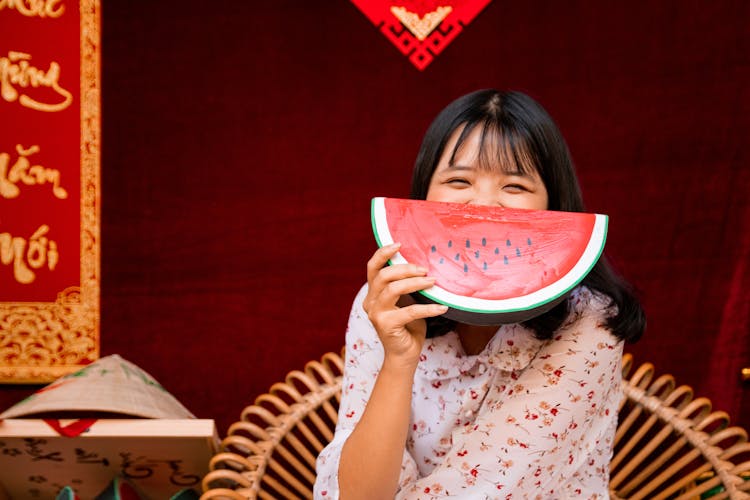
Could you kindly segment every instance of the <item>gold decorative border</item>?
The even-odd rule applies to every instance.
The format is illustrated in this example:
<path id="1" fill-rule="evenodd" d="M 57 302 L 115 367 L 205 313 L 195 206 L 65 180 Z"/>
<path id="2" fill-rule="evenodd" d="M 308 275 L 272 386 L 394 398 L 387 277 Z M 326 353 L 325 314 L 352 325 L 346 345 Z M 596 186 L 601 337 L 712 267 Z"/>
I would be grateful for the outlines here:
<path id="1" fill-rule="evenodd" d="M 100 32 L 101 0 L 80 0 L 80 118 L 81 122 L 80 155 L 81 182 L 80 213 L 81 222 L 80 287 L 71 287 L 60 292 L 54 303 L 0 303 L 0 370 L 0 383 L 46 383 L 95 361 L 99 356 L 101 208 L 100 153 L 100 101 L 101 93 L 100 80 Z"/>

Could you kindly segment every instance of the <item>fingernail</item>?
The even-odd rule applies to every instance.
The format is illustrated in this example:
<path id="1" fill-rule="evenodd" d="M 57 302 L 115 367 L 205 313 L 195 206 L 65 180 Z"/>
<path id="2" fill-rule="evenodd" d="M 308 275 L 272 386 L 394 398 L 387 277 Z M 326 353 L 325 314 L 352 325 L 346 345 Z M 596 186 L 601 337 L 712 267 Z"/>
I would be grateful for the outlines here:
<path id="1" fill-rule="evenodd" d="M 442 313 L 446 312 L 449 308 L 448 306 L 442 305 L 436 305 L 436 310 Z"/>
<path id="2" fill-rule="evenodd" d="M 396 242 L 389 245 L 388 246 L 389 249 L 395 249 L 400 247 L 401 245 L 401 243 Z"/>
<path id="3" fill-rule="evenodd" d="M 425 268 L 420 266 L 421 267 L 417 267 L 417 272 L 423 274 L 425 274 L 429 271 Z"/>

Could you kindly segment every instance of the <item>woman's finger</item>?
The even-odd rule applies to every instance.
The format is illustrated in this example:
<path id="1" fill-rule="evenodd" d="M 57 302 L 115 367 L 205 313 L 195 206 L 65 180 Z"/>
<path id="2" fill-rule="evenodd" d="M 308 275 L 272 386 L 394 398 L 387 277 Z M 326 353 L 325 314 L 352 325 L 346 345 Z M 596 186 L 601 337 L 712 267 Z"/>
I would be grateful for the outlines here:
<path id="1" fill-rule="evenodd" d="M 435 277 L 419 276 L 417 277 L 405 278 L 390 282 L 382 288 L 376 299 L 379 303 L 395 307 L 397 302 L 401 296 L 429 288 L 435 283 Z"/>
<path id="2" fill-rule="evenodd" d="M 408 324 L 416 320 L 421 319 L 438 316 L 445 313 L 449 308 L 441 304 L 415 304 L 413 305 L 397 309 L 384 313 L 380 323 L 384 331 L 389 331 L 394 332 L 402 329 Z"/>
<path id="3" fill-rule="evenodd" d="M 363 303 L 363 307 L 371 320 L 375 320 L 375 317 L 383 311 L 386 311 L 397 307 L 399 299 L 403 296 L 408 296 L 408 294 L 431 287 L 435 282 L 435 278 L 423 276 L 417 276 L 388 282 L 383 285 L 372 285 L 369 289 Z"/>
<path id="4" fill-rule="evenodd" d="M 400 243 L 396 243 L 379 248 L 367 262 L 367 277 L 368 283 L 372 282 L 376 275 L 398 251 L 400 247 Z"/>
<path id="5" fill-rule="evenodd" d="M 369 281 L 369 285 L 377 294 L 390 283 L 396 281 L 414 277 L 422 277 L 426 275 L 427 269 L 421 267 L 413 264 L 398 264 L 396 265 L 392 265 L 382 269 L 375 275 L 373 279 Z"/>

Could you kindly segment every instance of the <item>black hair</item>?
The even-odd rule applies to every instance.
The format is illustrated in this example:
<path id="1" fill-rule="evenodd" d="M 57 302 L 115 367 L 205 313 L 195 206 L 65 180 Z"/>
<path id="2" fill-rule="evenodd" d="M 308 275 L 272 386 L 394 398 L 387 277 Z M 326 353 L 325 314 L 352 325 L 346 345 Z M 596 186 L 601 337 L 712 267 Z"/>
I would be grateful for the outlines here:
<path id="1" fill-rule="evenodd" d="M 474 91 L 457 99 L 444 108 L 433 121 L 426 132 L 416 160 L 412 180 L 411 198 L 426 199 L 430 182 L 448 141 L 455 131 L 463 127 L 451 155 L 451 160 L 473 130 L 480 126 L 481 133 L 479 159 L 488 165 L 493 163 L 525 172 L 535 168 L 547 189 L 549 210 L 580 212 L 585 211 L 582 195 L 569 150 L 557 126 L 543 107 L 530 97 L 520 92 L 502 92 L 492 89 Z M 634 342 L 640 338 L 645 327 L 645 315 L 630 285 L 614 271 L 603 255 L 581 284 L 610 298 L 618 313 L 608 318 L 606 325 L 616 337 Z M 523 323 L 540 339 L 549 339 L 569 315 L 569 302 L 565 300 L 547 312 Z M 441 317 L 428 319 L 428 337 L 442 335 L 454 327 L 456 323 Z M 488 157 L 494 153 L 500 157 L 493 160 Z"/>

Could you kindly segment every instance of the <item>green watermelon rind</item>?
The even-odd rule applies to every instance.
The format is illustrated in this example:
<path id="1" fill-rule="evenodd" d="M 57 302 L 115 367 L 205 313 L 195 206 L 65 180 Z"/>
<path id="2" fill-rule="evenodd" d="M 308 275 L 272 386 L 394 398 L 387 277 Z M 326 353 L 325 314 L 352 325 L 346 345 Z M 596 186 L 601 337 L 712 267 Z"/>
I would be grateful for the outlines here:
<path id="1" fill-rule="evenodd" d="M 431 301 L 445 305 L 457 310 L 480 314 L 495 315 L 509 314 L 539 309 L 567 294 L 581 282 L 596 264 L 604 249 L 608 227 L 608 216 L 601 214 L 594 214 L 595 220 L 589 240 L 583 253 L 571 270 L 559 279 L 549 285 L 522 296 L 503 299 L 484 299 L 453 294 L 437 285 L 418 292 Z M 384 197 L 375 197 L 371 203 L 371 221 L 377 245 L 381 247 L 394 243 L 387 222 Z M 398 252 L 393 258 L 389 260 L 389 264 L 409 264 Z"/>

